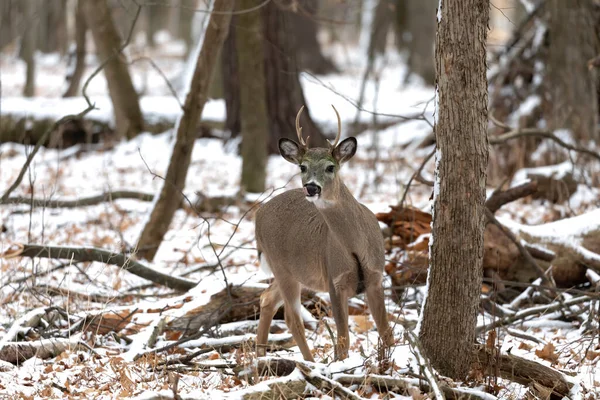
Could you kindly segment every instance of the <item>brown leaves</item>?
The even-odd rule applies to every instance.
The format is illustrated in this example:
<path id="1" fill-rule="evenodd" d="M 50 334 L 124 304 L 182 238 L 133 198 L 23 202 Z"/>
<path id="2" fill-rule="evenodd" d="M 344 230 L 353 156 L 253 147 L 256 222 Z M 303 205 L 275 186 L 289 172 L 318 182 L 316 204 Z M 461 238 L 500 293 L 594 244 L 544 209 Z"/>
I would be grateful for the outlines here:
<path id="1" fill-rule="evenodd" d="M 554 363 L 558 361 L 559 356 L 555 351 L 555 346 L 551 343 L 547 343 L 542 349 L 538 350 L 535 351 L 536 356 L 552 363 Z"/>

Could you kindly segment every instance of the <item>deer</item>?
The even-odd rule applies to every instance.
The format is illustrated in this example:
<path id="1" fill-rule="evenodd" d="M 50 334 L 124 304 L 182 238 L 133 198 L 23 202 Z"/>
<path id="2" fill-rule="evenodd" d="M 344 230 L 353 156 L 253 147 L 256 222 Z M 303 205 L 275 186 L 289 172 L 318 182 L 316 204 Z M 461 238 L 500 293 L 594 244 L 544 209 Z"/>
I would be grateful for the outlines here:
<path id="1" fill-rule="evenodd" d="M 338 131 L 333 143 L 327 141 L 328 147 L 308 148 L 309 136 L 304 141 L 299 120 L 305 106 L 301 107 L 296 117 L 296 132 L 299 142 L 286 138 L 280 138 L 278 145 L 281 156 L 289 162 L 299 166 L 303 187 L 299 189 L 292 189 L 276 196 L 258 208 L 255 217 L 255 232 L 261 268 L 273 275 L 273 283 L 260 295 L 260 314 L 256 340 L 258 356 L 264 356 L 270 327 L 275 313 L 283 304 L 285 313 L 285 321 L 305 361 L 315 362 L 306 340 L 301 311 L 301 289 L 305 287 L 318 292 L 328 292 L 331 300 L 332 312 L 337 330 L 337 339 L 334 348 L 334 359 L 339 360 L 347 359 L 349 346 L 348 301 L 350 297 L 365 292 L 369 308 L 384 346 L 388 348 L 394 344 L 393 332 L 389 325 L 383 292 L 384 248 L 383 236 L 375 215 L 365 206 L 357 201 L 343 182 L 339 174 L 340 167 L 355 155 L 357 148 L 357 138 L 349 137 L 340 142 L 341 132 L 341 118 L 336 108 L 332 105 L 337 117 Z"/>

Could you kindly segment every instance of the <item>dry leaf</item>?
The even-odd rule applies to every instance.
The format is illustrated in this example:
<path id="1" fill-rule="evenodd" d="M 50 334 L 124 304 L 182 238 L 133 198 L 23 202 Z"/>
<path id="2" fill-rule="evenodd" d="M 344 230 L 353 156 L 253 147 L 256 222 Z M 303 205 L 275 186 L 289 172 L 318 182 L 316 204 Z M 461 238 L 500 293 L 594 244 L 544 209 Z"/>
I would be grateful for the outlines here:
<path id="1" fill-rule="evenodd" d="M 551 362 L 554 363 L 558 360 L 559 356 L 555 352 L 555 348 L 553 344 L 552 343 L 548 343 L 540 350 L 536 350 L 535 352 L 536 356 L 543 359 Z"/>
<path id="2" fill-rule="evenodd" d="M 369 331 L 373 328 L 373 324 L 366 315 L 357 315 L 352 317 L 356 325 L 355 327 L 355 331 L 360 334 L 365 333 Z"/>

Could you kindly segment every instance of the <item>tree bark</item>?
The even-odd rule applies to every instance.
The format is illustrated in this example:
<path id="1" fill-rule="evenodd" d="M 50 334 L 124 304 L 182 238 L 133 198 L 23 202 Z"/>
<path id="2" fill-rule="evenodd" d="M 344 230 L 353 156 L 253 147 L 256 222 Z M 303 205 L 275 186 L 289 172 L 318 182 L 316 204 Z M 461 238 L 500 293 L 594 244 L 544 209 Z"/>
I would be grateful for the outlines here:
<path id="1" fill-rule="evenodd" d="M 436 9 L 438 4 L 438 0 L 422 0 L 418 1 L 408 0 L 403 0 L 405 3 L 404 7 L 406 12 L 406 32 L 405 36 L 407 42 L 406 47 L 408 51 L 408 64 L 409 74 L 415 74 L 419 76 L 428 84 L 433 85 L 435 81 L 434 47 L 436 23 Z"/>
<path id="2" fill-rule="evenodd" d="M 548 67 L 549 77 L 547 82 L 552 104 L 548 118 L 552 129 L 568 129 L 572 131 L 575 139 L 587 142 L 600 140 L 600 135 L 596 128 L 598 120 L 597 77 L 594 69 L 588 69 L 588 62 L 598 55 L 599 46 L 598 37 L 596 33 L 592 0 L 551 0 L 549 4 L 550 12 L 550 20 L 549 37 L 550 41 Z"/>
<path id="3" fill-rule="evenodd" d="M 191 155 L 196 137 L 196 127 L 201 116 L 207 97 L 207 93 L 214 68 L 217 62 L 218 55 L 229 29 L 233 0 L 215 0 L 214 10 L 207 22 L 205 35 L 201 47 L 183 108 L 183 113 L 176 126 L 176 136 L 167 172 L 157 200 L 137 244 L 138 256 L 149 260 L 153 259 L 168 229 L 175 212 L 178 208 L 191 159 Z"/>
<path id="4" fill-rule="evenodd" d="M 83 10 L 82 3 L 83 0 L 78 0 L 76 8 L 75 25 L 75 42 L 76 46 L 75 53 L 75 65 L 71 74 L 67 78 L 69 85 L 62 97 L 73 97 L 78 95 L 81 82 L 85 69 L 86 45 L 86 37 L 87 27 Z"/>
<path id="5" fill-rule="evenodd" d="M 121 39 L 115 26 L 106 0 L 82 0 L 87 24 L 92 33 L 98 57 L 100 62 L 105 62 L 104 71 L 115 117 L 116 131 L 118 137 L 132 138 L 141 132 L 143 128 L 143 119 L 139 104 L 139 99 L 131 78 L 125 56 L 120 52 L 121 44 Z"/>
<path id="6" fill-rule="evenodd" d="M 485 189 L 488 154 L 487 121 L 486 40 L 489 12 L 489 0 L 467 0 L 459 2 L 442 2 L 441 18 L 438 22 L 436 40 L 437 113 L 438 119 L 434 129 L 437 143 L 432 235 L 428 281 L 428 289 L 420 323 L 419 336 L 426 355 L 437 370 L 444 375 L 460 379 L 465 378 L 470 367 L 472 346 L 475 340 L 475 330 L 482 276 Z"/>
<path id="7" fill-rule="evenodd" d="M 265 128 L 268 124 L 268 119 L 266 103 L 266 96 L 263 48 L 264 36 L 260 12 L 252 12 L 238 15 L 236 21 L 237 56 L 239 64 L 244 67 L 239 69 L 240 85 L 240 101 L 242 140 L 241 152 L 242 158 L 241 184 L 242 188 L 249 192 L 259 193 L 265 191 L 268 133 Z M 259 5 L 261 0 L 240 0 L 238 9 L 248 9 Z"/>
<path id="8" fill-rule="evenodd" d="M 25 20 L 28 25 L 27 29 L 24 30 L 21 46 L 22 46 L 21 50 L 23 58 L 26 64 L 26 78 L 23 90 L 23 96 L 28 97 L 33 97 L 35 93 L 35 72 L 36 66 L 34 54 L 35 53 L 37 38 L 36 34 L 37 30 L 36 28 L 37 24 L 35 20 L 36 7 L 39 3 L 35 0 L 25 0 L 23 3 L 24 6 Z"/>

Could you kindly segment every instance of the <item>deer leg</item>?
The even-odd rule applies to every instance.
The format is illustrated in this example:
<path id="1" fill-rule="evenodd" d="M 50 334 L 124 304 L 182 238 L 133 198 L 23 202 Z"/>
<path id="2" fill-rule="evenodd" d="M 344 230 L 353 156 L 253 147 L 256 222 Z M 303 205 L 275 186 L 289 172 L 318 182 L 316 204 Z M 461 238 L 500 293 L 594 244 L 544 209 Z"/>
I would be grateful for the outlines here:
<path id="1" fill-rule="evenodd" d="M 300 300 L 301 288 L 299 284 L 297 283 L 286 282 L 285 287 L 281 287 L 281 293 L 284 298 L 285 310 L 285 320 L 288 327 L 291 332 L 296 343 L 306 361 L 314 362 L 314 359 L 311 353 L 305 337 L 305 330 L 302 318 L 301 317 L 301 304 Z"/>
<path id="2" fill-rule="evenodd" d="M 269 332 L 272 320 L 275 314 L 283 302 L 277 283 L 275 282 L 260 295 L 260 316 L 257 334 L 257 356 L 263 356 L 266 354 L 266 346 Z"/>
<path id="3" fill-rule="evenodd" d="M 337 332 L 337 341 L 335 349 L 335 356 L 336 360 L 342 360 L 348 357 L 349 340 L 348 317 L 348 300 L 349 296 L 347 290 L 340 287 L 336 287 L 334 283 L 330 280 L 329 290 L 332 306 L 333 316 L 336 324 Z"/>
<path id="4" fill-rule="evenodd" d="M 393 332 L 389 326 L 387 313 L 385 305 L 381 276 L 379 275 L 367 280 L 366 291 L 367 300 L 370 311 L 375 323 L 381 339 L 386 347 L 391 347 L 394 343 Z"/>

